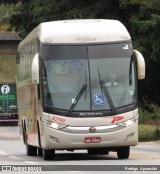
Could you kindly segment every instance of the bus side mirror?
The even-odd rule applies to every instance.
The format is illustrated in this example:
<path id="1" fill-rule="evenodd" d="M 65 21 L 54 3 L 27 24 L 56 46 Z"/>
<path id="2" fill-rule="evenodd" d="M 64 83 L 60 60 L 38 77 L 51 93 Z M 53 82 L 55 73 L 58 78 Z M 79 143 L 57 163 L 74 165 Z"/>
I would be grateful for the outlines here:
<path id="1" fill-rule="evenodd" d="M 32 64 L 31 70 L 32 74 L 32 82 L 35 84 L 39 84 L 39 54 L 36 54 L 34 57 Z"/>
<path id="2" fill-rule="evenodd" d="M 141 80 L 145 78 L 145 63 L 143 55 L 138 51 L 136 50 L 134 50 L 134 53 L 137 60 L 137 67 L 138 75 L 138 79 Z"/>

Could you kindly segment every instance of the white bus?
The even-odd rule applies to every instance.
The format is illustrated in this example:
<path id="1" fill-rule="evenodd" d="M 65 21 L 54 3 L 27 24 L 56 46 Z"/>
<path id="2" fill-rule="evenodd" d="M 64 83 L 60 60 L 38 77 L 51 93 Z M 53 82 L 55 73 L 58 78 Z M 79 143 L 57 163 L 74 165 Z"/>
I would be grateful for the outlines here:
<path id="1" fill-rule="evenodd" d="M 71 151 L 79 149 L 86 149 L 89 155 L 98 154 L 104 155 L 109 153 L 109 151 L 116 151 L 119 159 L 124 159 L 129 157 L 130 151 L 130 146 L 135 146 L 138 142 L 138 118 L 137 95 L 137 79 L 145 79 L 145 64 L 143 56 L 137 50 L 133 50 L 132 45 L 131 38 L 127 30 L 122 23 L 116 20 L 106 20 L 96 19 L 94 20 L 69 20 L 48 22 L 42 23 L 37 27 L 19 44 L 17 58 L 17 91 L 20 132 L 22 136 L 29 156 L 43 155 L 44 160 L 52 160 L 55 156 L 55 150 L 66 150 Z M 110 76 L 114 76 L 114 85 L 109 81 Z"/>

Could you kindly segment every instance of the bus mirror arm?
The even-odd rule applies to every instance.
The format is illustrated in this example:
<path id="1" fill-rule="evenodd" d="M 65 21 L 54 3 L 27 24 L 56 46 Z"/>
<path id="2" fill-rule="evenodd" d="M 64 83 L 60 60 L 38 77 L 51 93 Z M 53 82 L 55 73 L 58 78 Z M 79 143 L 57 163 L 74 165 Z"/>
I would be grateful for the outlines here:
<path id="1" fill-rule="evenodd" d="M 32 64 L 32 69 L 31 67 L 32 75 L 32 82 L 35 84 L 39 84 L 39 54 L 36 54 L 34 57 Z"/>
<path id="2" fill-rule="evenodd" d="M 145 63 L 143 55 L 138 51 L 136 50 L 134 50 L 134 53 L 137 60 L 137 67 L 138 75 L 138 79 L 141 80 L 145 78 Z"/>

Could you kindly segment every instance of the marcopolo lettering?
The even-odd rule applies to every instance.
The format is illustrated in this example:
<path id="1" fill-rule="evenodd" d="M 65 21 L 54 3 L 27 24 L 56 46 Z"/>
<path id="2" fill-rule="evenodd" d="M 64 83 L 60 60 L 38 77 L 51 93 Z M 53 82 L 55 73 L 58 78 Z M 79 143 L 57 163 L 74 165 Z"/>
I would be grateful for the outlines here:
<path id="1" fill-rule="evenodd" d="M 78 115 L 83 116 L 102 116 L 102 113 L 98 112 L 99 113 L 89 112 L 82 112 Z"/>

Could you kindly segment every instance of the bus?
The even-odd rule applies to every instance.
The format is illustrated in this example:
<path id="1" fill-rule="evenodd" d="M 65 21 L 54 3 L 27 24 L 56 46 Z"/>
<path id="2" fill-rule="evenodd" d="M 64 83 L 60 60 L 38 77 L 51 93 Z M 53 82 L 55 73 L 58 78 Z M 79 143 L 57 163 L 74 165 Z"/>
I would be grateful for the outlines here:
<path id="1" fill-rule="evenodd" d="M 125 159 L 129 158 L 130 150 L 130 146 L 134 146 L 138 144 L 138 121 L 137 88 L 137 79 L 145 79 L 145 62 L 142 54 L 138 51 L 133 49 L 130 35 L 125 27 L 120 21 L 104 19 L 80 19 L 78 20 L 66 20 L 46 22 L 40 24 L 28 34 L 26 38 L 19 43 L 17 54 L 17 95 L 20 133 L 26 147 L 26 152 L 28 156 L 43 156 L 44 160 L 54 160 L 56 155 L 55 151 L 62 150 L 75 151 L 73 150 L 83 149 L 87 150 L 88 155 L 95 155 L 97 154 L 106 155 L 111 151 L 116 151 L 118 159 Z M 114 74 L 116 77 L 116 85 L 108 85 L 109 77 Z"/>

